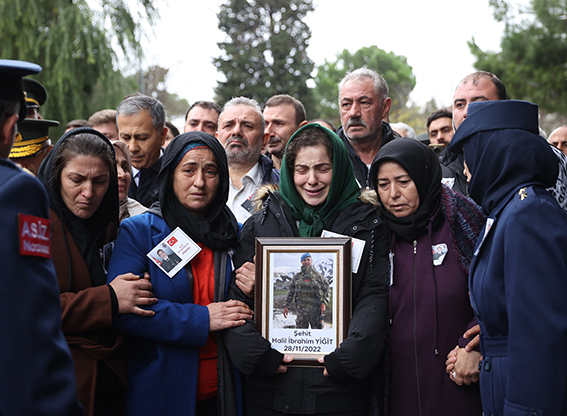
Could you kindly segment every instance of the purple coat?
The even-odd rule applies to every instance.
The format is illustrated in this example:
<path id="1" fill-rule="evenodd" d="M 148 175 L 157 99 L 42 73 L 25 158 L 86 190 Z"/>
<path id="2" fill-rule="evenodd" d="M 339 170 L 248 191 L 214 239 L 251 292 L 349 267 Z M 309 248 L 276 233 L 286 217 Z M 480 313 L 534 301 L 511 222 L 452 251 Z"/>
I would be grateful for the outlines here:
<path id="1" fill-rule="evenodd" d="M 462 336 L 474 318 L 468 295 L 467 273 L 459 263 L 451 236 L 449 224 L 440 210 L 430 219 L 428 229 L 415 242 L 409 242 L 396 235 L 392 235 L 393 269 L 393 283 L 390 290 L 391 342 L 391 364 L 389 414 L 394 416 L 403 415 L 481 415 L 481 404 L 478 386 L 457 386 L 444 371 L 447 354 L 460 342 L 464 346 Z M 447 252 L 438 266 L 433 265 L 434 257 L 432 246 L 446 244 Z"/>

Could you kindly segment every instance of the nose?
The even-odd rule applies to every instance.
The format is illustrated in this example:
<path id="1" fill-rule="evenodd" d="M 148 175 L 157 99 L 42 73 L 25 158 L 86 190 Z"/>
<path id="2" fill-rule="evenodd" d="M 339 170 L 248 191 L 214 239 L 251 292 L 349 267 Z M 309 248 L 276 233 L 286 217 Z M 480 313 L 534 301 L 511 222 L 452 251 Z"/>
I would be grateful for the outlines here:
<path id="1" fill-rule="evenodd" d="M 390 198 L 393 199 L 397 199 L 399 196 L 399 188 L 397 184 L 394 183 L 390 185 Z"/>
<path id="2" fill-rule="evenodd" d="M 265 130 L 272 138 L 275 134 L 272 128 L 273 127 L 273 123 L 269 122 L 270 123 L 266 123 L 266 126 Z"/>
<path id="3" fill-rule="evenodd" d="M 317 183 L 318 181 L 317 175 L 315 169 L 310 169 L 309 172 L 308 180 L 308 184 L 313 185 Z"/>
<path id="4" fill-rule="evenodd" d="M 86 198 L 92 198 L 94 192 L 93 191 L 93 186 L 92 182 L 88 181 L 85 181 L 81 189 L 81 194 Z"/>
<path id="5" fill-rule="evenodd" d="M 193 177 L 194 183 L 193 181 L 194 186 L 199 188 L 204 186 L 204 173 L 200 170 L 198 170 Z"/>
<path id="6" fill-rule="evenodd" d="M 468 112 L 468 107 L 469 103 L 468 102 L 465 106 L 464 110 L 463 119 L 463 120 L 466 119 Z"/>
<path id="7" fill-rule="evenodd" d="M 127 145 L 130 154 L 136 154 L 140 149 L 139 145 L 137 144 L 135 140 L 130 140 Z"/>
<path id="8" fill-rule="evenodd" d="M 242 136 L 242 127 L 240 123 L 235 123 L 232 129 L 232 136 Z"/>
<path id="9" fill-rule="evenodd" d="M 358 102 L 354 101 L 351 106 L 350 110 L 349 111 L 349 115 L 351 118 L 354 117 L 360 117 L 361 113 L 361 108 Z"/>

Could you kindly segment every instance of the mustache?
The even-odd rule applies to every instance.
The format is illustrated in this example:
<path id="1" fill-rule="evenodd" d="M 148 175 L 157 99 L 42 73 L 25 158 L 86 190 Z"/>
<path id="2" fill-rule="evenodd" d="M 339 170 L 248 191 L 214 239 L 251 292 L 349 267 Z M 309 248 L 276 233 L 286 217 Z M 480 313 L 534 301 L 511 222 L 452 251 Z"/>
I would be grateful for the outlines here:
<path id="1" fill-rule="evenodd" d="M 249 147 L 249 143 L 247 139 L 241 136 L 237 135 L 229 138 L 226 143 L 226 146 L 228 146 L 233 142 L 237 142 L 242 144 L 246 146 L 247 147 Z"/>
<path id="2" fill-rule="evenodd" d="M 368 127 L 364 120 L 362 118 L 358 117 L 352 117 L 354 118 L 350 118 L 347 123 L 347 128 L 353 126 L 359 126 Z"/>
<path id="3" fill-rule="evenodd" d="M 270 137 L 268 144 L 271 144 L 280 142 L 284 141 L 277 135 Z"/>

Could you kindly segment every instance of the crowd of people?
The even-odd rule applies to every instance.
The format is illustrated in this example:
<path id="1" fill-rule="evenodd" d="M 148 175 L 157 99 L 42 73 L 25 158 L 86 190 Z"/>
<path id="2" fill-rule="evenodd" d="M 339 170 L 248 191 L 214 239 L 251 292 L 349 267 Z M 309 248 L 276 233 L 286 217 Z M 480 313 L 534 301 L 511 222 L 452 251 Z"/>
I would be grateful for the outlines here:
<path id="1" fill-rule="evenodd" d="M 41 72 L 41 67 L 27 62 L 0 60 L 0 167 L 1 248 L 9 260 L 2 273 L 0 328 L 7 341 L 0 343 L 0 415 L 191 415 L 250 416 L 300 414 L 345 416 L 388 415 L 567 415 L 567 253 L 567 126 L 559 127 L 546 139 L 538 124 L 538 105 L 508 99 L 505 86 L 495 75 L 481 71 L 465 76 L 456 88 L 452 107 L 436 110 L 427 117 L 427 139 L 421 140 L 410 125 L 389 122 L 390 101 L 386 80 L 373 69 L 359 68 L 347 73 L 337 86 L 341 127 L 319 118 L 309 119 L 301 100 L 285 94 L 274 95 L 263 106 L 248 97 L 235 97 L 221 105 L 199 100 L 187 110 L 182 134 L 166 118 L 166 112 L 159 100 L 137 93 L 128 96 L 114 109 L 104 109 L 83 120 L 69 121 L 65 134 L 52 144 L 48 129 L 60 123 L 40 117 L 48 94 L 40 83 L 26 77 Z M 348 276 L 349 317 L 344 338 L 331 352 L 318 355 L 308 366 L 295 355 L 276 348 L 258 327 L 256 238 L 315 238 L 330 232 L 362 243 L 357 265 Z M 283 302 L 283 317 L 295 314 L 295 329 L 323 331 L 325 310 L 339 300 L 305 248 L 301 247 L 301 267 L 292 277 Z"/>

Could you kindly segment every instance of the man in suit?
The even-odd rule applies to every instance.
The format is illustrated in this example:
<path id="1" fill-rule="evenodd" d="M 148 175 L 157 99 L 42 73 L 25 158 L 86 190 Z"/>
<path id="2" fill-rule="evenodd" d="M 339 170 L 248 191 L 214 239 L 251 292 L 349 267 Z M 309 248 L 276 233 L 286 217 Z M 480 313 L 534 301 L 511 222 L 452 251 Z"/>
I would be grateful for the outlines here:
<path id="1" fill-rule="evenodd" d="M 67 344 L 61 330 L 61 310 L 56 275 L 51 256 L 47 193 L 39 181 L 7 159 L 17 131 L 17 124 L 25 119 L 27 111 L 22 85 L 22 76 L 39 73 L 42 69 L 37 65 L 20 61 L 0 60 L 0 178 L 0 228 L 2 235 L 0 242 L 0 251 L 9 261 L 4 262 L 0 276 L 0 331 L 2 338 L 0 345 L 0 415 L 84 415 L 83 411 L 76 397 L 76 385 L 73 365 Z"/>
<path id="2" fill-rule="evenodd" d="M 130 153 L 132 165 L 132 182 L 129 189 L 128 196 L 136 200 L 146 207 L 150 207 L 158 199 L 157 178 L 161 165 L 162 148 L 165 142 L 168 130 L 165 124 L 165 110 L 161 102 L 151 97 L 138 94 L 126 98 L 119 105 L 116 112 L 118 131 L 120 140 L 126 143 Z"/>
<path id="3" fill-rule="evenodd" d="M 161 267 L 167 272 L 169 272 L 177 266 L 181 261 L 181 259 L 174 253 L 168 256 L 166 252 L 164 250 L 160 249 L 157 252 L 158 256 L 162 259 L 161 263 Z"/>

